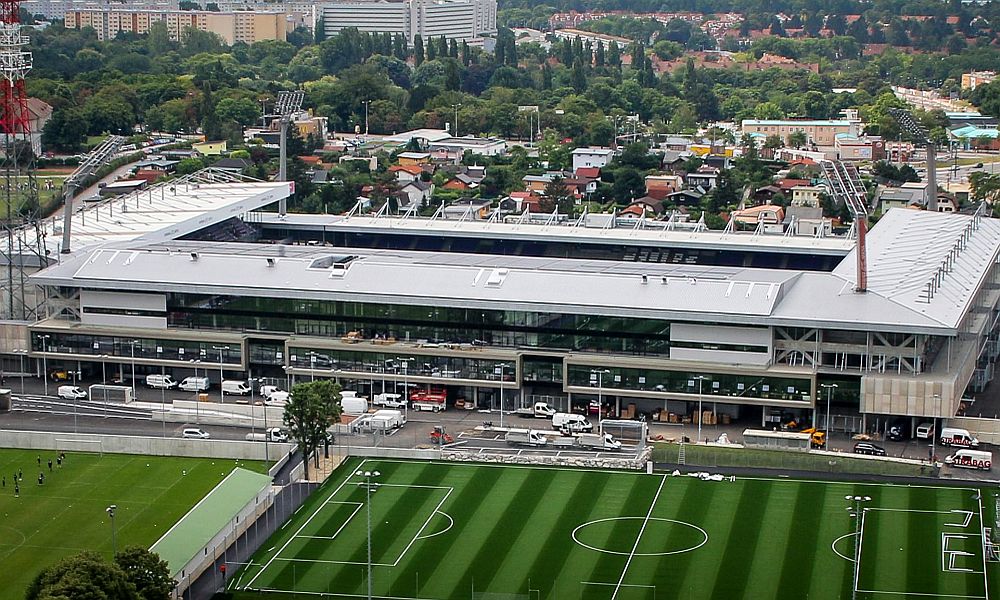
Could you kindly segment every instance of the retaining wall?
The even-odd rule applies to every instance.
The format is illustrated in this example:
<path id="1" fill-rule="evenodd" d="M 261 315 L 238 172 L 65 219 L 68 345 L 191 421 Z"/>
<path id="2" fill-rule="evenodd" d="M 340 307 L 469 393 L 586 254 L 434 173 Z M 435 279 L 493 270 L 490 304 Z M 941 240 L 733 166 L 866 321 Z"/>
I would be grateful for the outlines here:
<path id="1" fill-rule="evenodd" d="M 619 457 L 606 453 L 592 456 L 571 456 L 528 454 L 521 455 L 513 454 L 484 454 L 461 451 L 445 450 L 441 452 L 441 459 L 458 462 L 471 462 L 522 465 L 549 466 L 625 470 L 645 470 L 652 457 L 652 447 L 646 447 L 637 456 Z"/>
<path id="2" fill-rule="evenodd" d="M 207 440 L 166 437 L 151 437 L 91 434 L 78 434 L 57 432 L 0 431 L 0 447 L 12 448 L 150 455 L 157 456 L 184 456 L 208 458 L 227 458 L 245 460 L 275 460 L 288 454 L 295 445 L 286 443 L 265 443 L 230 440 Z"/>
<path id="3" fill-rule="evenodd" d="M 996 419 L 969 417 L 955 417 L 947 419 L 945 426 L 966 429 L 983 443 L 996 444 L 1000 444 L 1000 420 Z"/>

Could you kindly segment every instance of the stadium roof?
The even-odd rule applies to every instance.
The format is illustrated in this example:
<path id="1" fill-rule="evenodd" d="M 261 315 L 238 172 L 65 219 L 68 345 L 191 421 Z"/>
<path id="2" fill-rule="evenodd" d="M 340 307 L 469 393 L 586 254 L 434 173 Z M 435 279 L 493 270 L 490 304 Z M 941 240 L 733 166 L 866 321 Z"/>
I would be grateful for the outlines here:
<path id="1" fill-rule="evenodd" d="M 577 226 L 570 224 L 553 224 L 500 222 L 474 219 L 451 219 L 403 218 L 378 216 L 346 216 L 311 214 L 291 214 L 281 217 L 275 213 L 260 212 L 255 215 L 255 223 L 284 230 L 322 230 L 330 233 L 339 231 L 372 234 L 430 235 L 479 239 L 494 237 L 515 241 L 576 242 L 612 245 L 625 243 L 631 245 L 647 244 L 674 248 L 713 249 L 754 252 L 770 251 L 797 254 L 814 254 L 844 256 L 854 247 L 854 240 L 844 237 L 818 237 L 771 235 L 755 235 L 751 232 L 726 233 L 722 231 L 705 230 L 653 228 L 664 223 L 650 221 L 648 228 L 612 228 Z"/>
<path id="2" fill-rule="evenodd" d="M 85 206 L 72 215 L 71 246 L 75 253 L 97 245 L 138 240 L 147 241 L 162 241 L 179 238 L 229 218 L 241 215 L 273 203 L 291 194 L 292 184 L 288 182 L 263 182 L 212 169 L 206 169 L 187 176 L 155 185 L 145 189 Z M 59 255 L 62 239 L 63 217 L 61 211 L 42 223 L 46 246 L 52 256 Z"/>
<path id="3" fill-rule="evenodd" d="M 1000 221 L 982 218 L 973 234 L 965 233 L 975 218 L 897 209 L 884 216 L 869 235 L 869 292 L 854 293 L 854 257 L 848 255 L 832 273 L 568 259 L 338 248 L 188 241 L 131 244 L 101 248 L 48 269 L 32 277 L 39 284 L 100 289 L 240 295 L 513 310 L 738 323 L 945 334 L 957 333 L 976 293 L 1000 251 Z M 959 254 L 929 301 L 923 292 L 943 258 L 963 235 L 969 246 Z"/>

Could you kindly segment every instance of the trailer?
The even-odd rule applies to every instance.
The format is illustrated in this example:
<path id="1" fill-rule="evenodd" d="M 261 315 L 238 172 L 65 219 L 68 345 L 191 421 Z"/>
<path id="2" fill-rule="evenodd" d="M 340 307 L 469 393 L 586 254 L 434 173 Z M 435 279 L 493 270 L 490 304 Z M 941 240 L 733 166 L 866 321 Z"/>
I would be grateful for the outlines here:
<path id="1" fill-rule="evenodd" d="M 128 404 L 134 401 L 132 386 L 94 384 L 89 387 L 89 399 L 92 401 L 98 401 L 112 403 Z"/>
<path id="2" fill-rule="evenodd" d="M 812 434 L 808 433 L 746 429 L 743 433 L 744 446 L 748 448 L 786 450 L 804 452 L 809 452 L 812 444 Z"/>
<path id="3" fill-rule="evenodd" d="M 443 388 L 432 388 L 434 387 L 425 390 L 423 389 L 417 390 L 410 394 L 411 407 L 415 410 L 420 411 L 428 411 L 437 412 L 447 410 L 447 391 Z"/>

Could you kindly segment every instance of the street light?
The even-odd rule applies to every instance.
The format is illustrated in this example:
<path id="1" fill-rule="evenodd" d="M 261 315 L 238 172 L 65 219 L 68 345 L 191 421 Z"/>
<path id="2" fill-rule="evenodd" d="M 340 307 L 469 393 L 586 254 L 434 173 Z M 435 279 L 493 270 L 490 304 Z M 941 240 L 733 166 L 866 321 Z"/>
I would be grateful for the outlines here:
<path id="1" fill-rule="evenodd" d="M 48 395 L 48 388 L 47 384 L 48 380 L 47 365 L 47 341 L 52 336 L 48 335 L 39 336 L 42 341 L 43 374 L 42 372 L 44 391 L 44 395 Z"/>
<path id="2" fill-rule="evenodd" d="M 455 113 L 454 127 L 453 136 L 458 138 L 458 109 L 463 105 L 460 103 L 456 103 L 451 105 L 454 109 Z"/>
<path id="3" fill-rule="evenodd" d="M 821 384 L 821 387 L 827 390 L 826 428 L 825 429 L 826 432 L 827 448 L 830 435 L 830 422 L 831 402 L 831 398 L 833 390 L 839 387 L 838 384 Z"/>
<path id="4" fill-rule="evenodd" d="M 372 101 L 371 99 L 369 99 L 362 101 L 365 107 L 365 133 L 366 139 L 369 134 L 369 107 Z"/>
<path id="5" fill-rule="evenodd" d="M 702 408 L 703 396 L 703 381 L 709 378 L 702 375 L 700 375 L 693 378 L 698 381 L 698 426 L 697 443 L 701 443 L 702 435 L 702 430 L 703 412 Z"/>
<path id="6" fill-rule="evenodd" d="M 508 365 L 502 363 L 495 367 L 494 373 L 498 375 L 499 383 L 499 389 L 500 415 L 500 427 L 504 427 L 503 417 L 504 413 L 503 406 L 503 387 L 502 387 L 505 371 L 507 369 Z"/>
<path id="7" fill-rule="evenodd" d="M 598 398 L 599 412 L 602 405 L 603 407 L 602 394 L 602 378 L 604 374 L 609 374 L 612 372 L 607 369 L 593 369 L 590 371 L 591 377 L 591 381 L 593 381 L 593 377 L 596 373 L 598 384 Z M 568 408 L 572 408 L 570 405 Z"/>
<path id="8" fill-rule="evenodd" d="M 196 415 L 196 423 L 200 425 L 200 392 L 196 389 L 195 393 Z M 197 381 L 198 375 L 198 366 L 202 361 L 199 359 L 189 359 L 190 364 L 191 363 L 194 370 L 194 377 Z M 206 368 L 206 380 L 208 374 Z"/>
<path id="9" fill-rule="evenodd" d="M 367 533 L 367 596 L 369 600 L 372 600 L 372 567 L 371 516 L 371 501 L 372 479 L 380 476 L 380 471 L 365 471 L 359 470 L 354 473 L 358 476 L 365 477 L 366 483 Z"/>
<path id="10" fill-rule="evenodd" d="M 114 503 L 106 508 L 106 511 L 110 518 L 112 530 L 112 535 L 113 557 L 117 554 L 116 533 L 115 515 L 117 507 Z"/>
<path id="11" fill-rule="evenodd" d="M 857 598 L 857 575 L 859 567 L 860 553 L 861 546 L 860 542 L 862 515 L 861 504 L 872 500 L 870 496 L 850 495 L 846 495 L 845 500 L 854 502 L 853 512 L 851 516 L 855 519 L 854 554 L 855 581 L 852 587 L 852 599 Z M 849 506 L 848 511 L 853 510 Z"/>
<path id="12" fill-rule="evenodd" d="M 20 384 L 22 397 L 25 393 L 24 378 L 25 365 L 24 367 L 24 356 L 28 351 L 25 349 L 14 349 L 13 352 L 19 355 L 20 359 Z"/>
<path id="13" fill-rule="evenodd" d="M 213 346 L 212 349 L 219 351 L 219 359 L 220 381 L 220 402 L 224 404 L 224 387 L 222 383 L 224 381 L 223 360 L 223 351 L 229 351 L 231 347 L 227 346 Z"/>
<path id="14" fill-rule="evenodd" d="M 135 359 L 135 344 L 141 344 L 141 340 L 130 340 L 129 343 L 131 351 L 131 384 L 133 395 L 133 401 L 136 397 L 136 379 L 135 366 L 136 368 Z"/>

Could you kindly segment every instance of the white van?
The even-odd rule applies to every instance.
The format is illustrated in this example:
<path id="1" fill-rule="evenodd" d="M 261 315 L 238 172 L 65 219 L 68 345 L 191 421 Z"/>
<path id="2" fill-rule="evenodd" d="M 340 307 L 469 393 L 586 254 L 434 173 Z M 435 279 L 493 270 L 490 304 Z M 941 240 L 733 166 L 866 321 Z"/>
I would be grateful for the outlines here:
<path id="1" fill-rule="evenodd" d="M 963 449 L 957 451 L 952 455 L 945 458 L 945 463 L 952 466 L 987 470 L 991 470 L 992 460 L 992 452 Z"/>
<path id="2" fill-rule="evenodd" d="M 68 385 L 60 386 L 59 385 L 57 393 L 58 397 L 71 400 L 86 399 L 88 394 L 82 389 L 76 386 Z"/>
<path id="3" fill-rule="evenodd" d="M 406 422 L 406 418 L 402 411 L 390 409 L 379 409 L 372 416 L 372 425 L 373 429 L 386 430 L 394 429 L 402 427 Z"/>
<path id="4" fill-rule="evenodd" d="M 145 382 L 148 387 L 159 389 L 173 389 L 179 386 L 178 382 L 169 375 L 150 374 L 146 376 Z"/>
<path id="5" fill-rule="evenodd" d="M 367 398 L 354 395 L 342 396 L 341 403 L 343 415 L 360 415 L 368 412 L 368 405 Z"/>
<path id="6" fill-rule="evenodd" d="M 944 427 L 941 432 L 939 443 L 946 446 L 953 446 L 971 448 L 975 448 L 979 446 L 979 441 L 965 429 L 957 428 Z"/>
<path id="7" fill-rule="evenodd" d="M 192 439 L 209 439 L 211 434 L 199 428 L 185 428 L 182 432 L 182 437 Z"/>
<path id="8" fill-rule="evenodd" d="M 915 431 L 916 437 L 920 439 L 931 439 L 934 434 L 934 424 L 931 422 L 925 422 L 918 425 Z"/>
<path id="9" fill-rule="evenodd" d="M 556 430 L 567 430 L 571 432 L 589 432 L 593 430 L 593 426 L 584 415 L 569 413 L 555 413 L 552 418 L 552 427 Z"/>
<path id="10" fill-rule="evenodd" d="M 376 406 L 383 406 L 387 408 L 402 408 L 406 406 L 406 402 L 400 394 L 392 393 L 384 393 L 380 394 L 376 394 L 372 399 L 372 404 Z"/>
<path id="11" fill-rule="evenodd" d="M 210 380 L 206 377 L 187 377 L 181 381 L 178 387 L 180 390 L 192 392 L 208 391 L 210 387 Z"/>
<path id="12" fill-rule="evenodd" d="M 224 380 L 221 385 L 222 385 L 222 394 L 239 395 L 249 395 L 253 389 L 246 381 L 230 380 Z"/>

